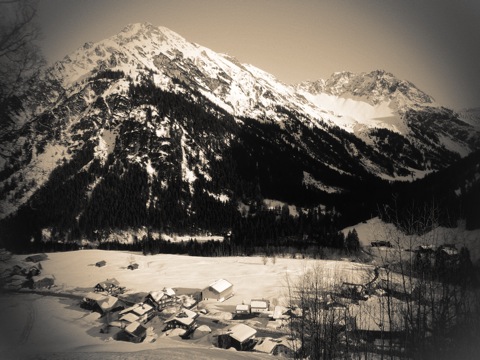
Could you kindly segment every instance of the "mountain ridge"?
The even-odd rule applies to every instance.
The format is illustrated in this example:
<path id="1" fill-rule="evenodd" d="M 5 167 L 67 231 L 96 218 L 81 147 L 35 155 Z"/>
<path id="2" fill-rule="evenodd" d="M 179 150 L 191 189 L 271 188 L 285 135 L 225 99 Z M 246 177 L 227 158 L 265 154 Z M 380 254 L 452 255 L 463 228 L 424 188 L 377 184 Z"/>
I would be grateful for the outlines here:
<path id="1" fill-rule="evenodd" d="M 180 219 L 188 218 L 189 226 L 209 227 L 210 217 L 201 213 L 206 210 L 229 224 L 239 204 L 258 203 L 259 198 L 271 198 L 299 205 L 329 202 L 338 194 L 365 190 L 358 182 L 371 183 L 414 179 L 448 166 L 478 147 L 480 135 L 453 112 L 434 103 L 432 99 L 408 82 L 402 81 L 383 71 L 361 74 L 339 73 L 323 84 L 331 89 L 323 92 L 308 88 L 306 84 L 295 87 L 281 83 L 272 75 L 228 56 L 189 42 L 171 30 L 149 24 L 132 24 L 113 37 L 94 43 L 87 43 L 51 67 L 20 98 L 24 107 L 11 114 L 17 123 L 23 124 L 9 143 L 1 146 L 13 155 L 0 164 L 0 202 L 2 217 L 33 217 L 36 231 L 53 226 L 60 232 L 91 235 L 96 228 L 145 225 L 182 227 Z M 65 205 L 71 208 L 56 215 L 68 220 L 61 220 L 38 214 L 39 208 L 47 210 L 56 207 L 64 211 Z M 51 198 L 62 192 L 74 199 L 75 205 L 68 205 Z M 109 214 L 107 209 L 120 207 L 126 211 Z"/>

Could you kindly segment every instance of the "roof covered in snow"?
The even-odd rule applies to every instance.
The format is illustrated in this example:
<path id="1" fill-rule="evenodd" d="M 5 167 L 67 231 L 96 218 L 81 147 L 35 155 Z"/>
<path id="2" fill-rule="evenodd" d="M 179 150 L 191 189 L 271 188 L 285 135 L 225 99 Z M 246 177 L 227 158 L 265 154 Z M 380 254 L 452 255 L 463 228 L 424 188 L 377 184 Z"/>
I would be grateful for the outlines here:
<path id="1" fill-rule="evenodd" d="M 257 332 L 258 331 L 244 324 L 240 323 L 228 328 L 228 334 L 234 339 L 242 343 L 254 337 Z"/>
<path id="2" fill-rule="evenodd" d="M 130 334 L 136 337 L 140 337 L 146 332 L 146 328 L 144 326 L 137 322 L 133 322 L 125 328 L 125 331 Z"/>
<path id="3" fill-rule="evenodd" d="M 216 292 L 219 293 L 221 293 L 233 286 L 233 284 L 228 281 L 224 279 L 219 279 L 209 285 L 209 289 L 210 288 Z"/>

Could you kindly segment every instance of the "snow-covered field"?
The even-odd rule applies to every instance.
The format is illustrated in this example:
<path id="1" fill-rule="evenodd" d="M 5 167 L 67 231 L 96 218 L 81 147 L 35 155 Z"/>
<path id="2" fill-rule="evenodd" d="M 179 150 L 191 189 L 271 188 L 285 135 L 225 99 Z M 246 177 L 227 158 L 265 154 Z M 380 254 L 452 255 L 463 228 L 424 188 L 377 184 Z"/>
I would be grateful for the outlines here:
<path id="1" fill-rule="evenodd" d="M 144 292 L 160 290 L 165 287 L 202 289 L 217 279 L 224 278 L 233 283 L 235 295 L 218 306 L 210 304 L 212 310 L 221 311 L 224 305 L 235 305 L 256 298 L 270 299 L 272 305 L 284 303 L 287 292 L 287 277 L 292 281 L 310 267 L 319 266 L 325 275 L 326 281 L 339 282 L 344 281 L 364 283 L 366 276 L 372 276 L 372 266 L 345 261 L 289 259 L 281 258 L 269 259 L 265 265 L 263 257 L 227 257 L 211 258 L 161 254 L 149 256 L 128 252 L 93 250 L 82 250 L 77 252 L 50 253 L 47 260 L 42 262 L 43 274 L 54 274 L 56 286 L 48 291 L 58 294 L 83 296 L 98 283 L 109 278 L 115 278 L 130 292 Z M 238 353 L 213 348 L 209 345 L 165 338 L 159 338 L 153 343 L 134 344 L 115 341 L 107 334 L 99 334 L 100 325 L 97 315 L 79 308 L 79 300 L 66 297 L 8 293 L 0 297 L 0 312 L 1 326 L 0 352 L 3 358 L 22 358 L 60 359 L 65 358 L 82 359 L 97 358 L 116 359 L 131 358 L 133 354 L 123 354 L 123 352 L 135 352 L 135 358 L 144 359 L 154 358 L 170 359 L 194 357 L 200 359 L 229 359 L 262 358 L 262 356 L 251 353 Z M 140 267 L 136 270 L 128 270 L 126 266 L 135 261 Z M 106 267 L 96 267 L 95 263 L 101 260 L 106 260 Z M 23 260 L 26 256 L 15 256 L 11 261 Z"/>

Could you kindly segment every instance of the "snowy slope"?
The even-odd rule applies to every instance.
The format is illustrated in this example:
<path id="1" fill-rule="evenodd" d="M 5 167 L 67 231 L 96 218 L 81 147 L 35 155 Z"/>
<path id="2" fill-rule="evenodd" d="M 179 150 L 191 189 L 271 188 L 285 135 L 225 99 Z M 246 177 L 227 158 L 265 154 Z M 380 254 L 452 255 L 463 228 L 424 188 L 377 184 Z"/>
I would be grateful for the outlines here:
<path id="1" fill-rule="evenodd" d="M 414 235 L 407 235 L 390 223 L 386 223 L 377 217 L 362 223 L 343 229 L 342 232 L 346 235 L 355 228 L 358 235 L 361 245 L 365 247 L 370 246 L 373 241 L 390 241 L 393 247 L 405 249 L 416 249 L 417 246 L 424 245 L 432 245 L 436 247 L 445 244 L 455 244 L 458 250 L 464 245 L 469 249 L 472 262 L 476 262 L 480 261 L 480 230 L 466 230 L 464 222 L 460 222 L 456 228 L 452 228 L 438 227 L 420 236 Z"/>

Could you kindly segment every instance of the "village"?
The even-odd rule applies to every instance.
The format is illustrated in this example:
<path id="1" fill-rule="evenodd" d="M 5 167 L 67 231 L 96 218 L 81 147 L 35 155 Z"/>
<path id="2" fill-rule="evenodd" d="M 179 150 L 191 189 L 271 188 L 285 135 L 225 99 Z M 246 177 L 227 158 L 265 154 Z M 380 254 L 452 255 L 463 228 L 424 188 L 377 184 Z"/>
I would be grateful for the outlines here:
<path id="1" fill-rule="evenodd" d="M 76 306 L 86 313 L 97 314 L 97 336 L 106 336 L 116 341 L 135 343 L 153 343 L 162 337 L 188 342 L 201 340 L 203 344 L 221 349 L 233 349 L 293 358 L 302 358 L 302 343 L 297 328 L 312 315 L 306 305 L 311 289 L 293 290 L 289 298 L 279 299 L 257 292 L 258 296 L 246 298 L 244 290 L 237 296 L 235 282 L 226 277 L 207 283 L 197 283 L 199 287 L 167 286 L 149 289 L 148 284 L 140 291 L 133 290 L 131 280 L 125 284 L 111 276 L 75 291 Z M 326 272 L 321 274 L 322 285 L 330 289 L 314 295 L 320 309 L 313 322 L 324 328 L 328 325 L 334 333 L 339 346 L 368 347 L 380 353 L 393 350 L 402 353 L 400 339 L 404 336 L 402 312 L 406 299 L 415 297 L 416 288 L 414 282 L 407 286 L 384 267 L 358 264 L 345 261 L 329 261 L 328 265 L 340 266 L 337 275 Z M 35 254 L 13 261 L 2 251 L 3 273 L 3 288 L 24 293 L 63 295 L 56 283 L 56 275 L 43 271 L 57 254 Z M 144 258 L 128 255 L 128 265 L 117 266 L 118 274 L 133 275 L 151 264 L 137 261 Z M 88 263 L 88 270 L 98 278 L 111 265 L 109 260 L 100 259 L 94 263 Z M 397 309 L 394 321 L 387 321 L 387 302 Z M 414 252 L 419 259 L 431 251 L 420 245 Z M 388 243 L 379 245 L 373 243 L 371 249 L 389 251 Z M 446 257 L 458 254 L 452 247 L 443 247 Z M 272 262 L 269 267 L 262 267 L 267 270 L 278 265 Z M 244 280 L 239 286 L 248 287 Z M 100 254 L 109 254 L 114 252 L 100 252 Z"/>

